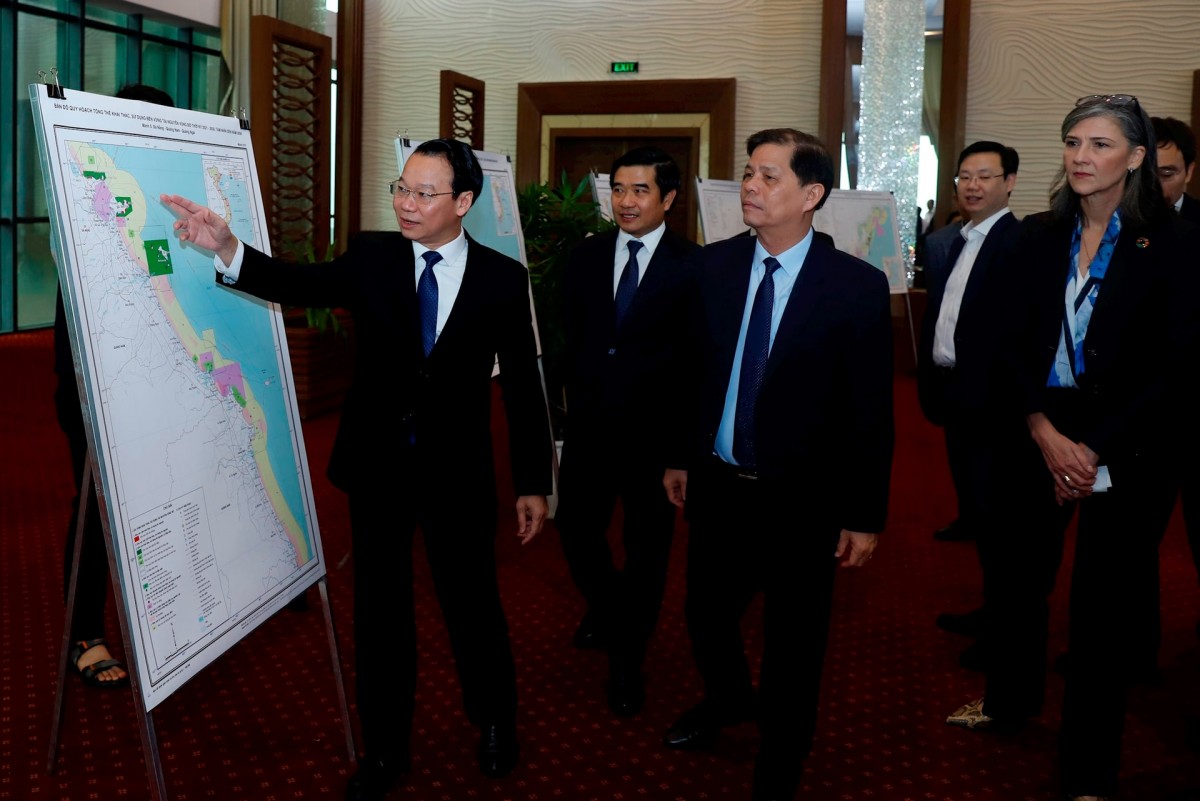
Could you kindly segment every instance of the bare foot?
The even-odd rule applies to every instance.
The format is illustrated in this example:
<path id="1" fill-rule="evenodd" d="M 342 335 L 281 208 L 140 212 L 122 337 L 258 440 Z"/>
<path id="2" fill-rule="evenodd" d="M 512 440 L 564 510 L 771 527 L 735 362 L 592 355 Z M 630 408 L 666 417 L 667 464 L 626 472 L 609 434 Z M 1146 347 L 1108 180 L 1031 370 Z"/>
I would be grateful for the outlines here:
<path id="1" fill-rule="evenodd" d="M 105 645 L 101 644 L 90 648 L 81 655 L 75 664 L 77 669 L 81 671 L 90 665 L 109 659 L 114 658 Z M 118 681 L 125 678 L 128 674 L 122 667 L 114 666 L 97 673 L 96 678 L 100 681 Z"/>

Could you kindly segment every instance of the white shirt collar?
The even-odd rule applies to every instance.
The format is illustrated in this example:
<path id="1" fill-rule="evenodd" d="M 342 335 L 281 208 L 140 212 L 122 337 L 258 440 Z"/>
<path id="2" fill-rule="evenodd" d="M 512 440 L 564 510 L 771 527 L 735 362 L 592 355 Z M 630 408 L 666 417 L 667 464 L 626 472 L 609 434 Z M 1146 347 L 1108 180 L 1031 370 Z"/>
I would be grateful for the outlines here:
<path id="1" fill-rule="evenodd" d="M 456 238 L 436 249 L 447 264 L 455 263 L 467 248 L 467 242 L 465 230 L 460 228 L 460 232 Z M 419 262 L 425 252 L 431 249 L 414 240 L 412 243 L 415 260 Z"/>
<path id="2" fill-rule="evenodd" d="M 652 256 L 665 233 L 666 229 L 665 221 L 654 230 L 637 239 L 642 243 L 648 256 Z M 626 252 L 628 242 L 636 238 L 626 232 L 619 229 L 616 245 L 616 252 L 621 253 Z"/>
<path id="3" fill-rule="evenodd" d="M 973 231 L 978 231 L 981 237 L 986 237 L 991 228 L 1000 218 L 1009 213 L 1009 207 L 1005 206 L 981 222 L 977 225 L 973 222 L 969 222 L 963 226 L 960 232 L 963 238 L 969 240 L 969 234 Z"/>

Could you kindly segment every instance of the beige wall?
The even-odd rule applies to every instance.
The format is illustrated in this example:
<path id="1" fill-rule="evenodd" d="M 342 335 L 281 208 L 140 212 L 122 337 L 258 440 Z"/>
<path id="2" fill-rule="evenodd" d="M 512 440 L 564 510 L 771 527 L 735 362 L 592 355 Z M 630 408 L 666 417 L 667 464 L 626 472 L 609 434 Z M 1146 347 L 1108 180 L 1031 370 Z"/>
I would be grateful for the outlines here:
<path id="1" fill-rule="evenodd" d="M 396 226 L 385 184 L 397 174 L 393 140 L 398 130 L 420 140 L 438 135 L 439 71 L 447 68 L 487 81 L 485 149 L 513 155 L 516 143 L 516 86 L 522 82 L 708 78 L 737 78 L 737 140 L 765 127 L 790 126 L 816 131 L 819 81 L 821 0 L 607 0 L 601 3 L 576 0 L 422 0 L 376 0 L 366 3 L 363 152 L 363 227 L 391 230 Z M 618 60 L 639 60 L 641 73 L 635 77 L 609 75 L 609 63 Z"/>
<path id="2" fill-rule="evenodd" d="M 1012 196 L 1012 208 L 1019 216 L 1046 209 L 1048 192 L 1061 160 L 1060 124 L 1078 97 L 1091 94 L 1125 93 L 1136 95 L 1149 114 L 1190 120 L 1192 71 L 1200 68 L 1200 1 L 1190 0 L 972 0 L 966 142 L 993 138 L 1016 148 L 1021 157 L 1018 185 Z"/>
<path id="3" fill-rule="evenodd" d="M 384 186 L 396 170 L 392 141 L 398 130 L 418 139 L 437 135 L 439 70 L 452 69 L 487 81 L 486 149 L 513 154 L 516 136 L 516 85 L 520 82 L 734 77 L 738 80 L 737 139 L 765 126 L 788 125 L 816 131 L 820 48 L 821 0 L 657 0 L 653 4 L 623 0 L 595 3 L 576 0 L 375 0 L 366 4 L 363 156 L 363 227 L 391 229 L 395 224 Z M 1200 67 L 1200 0 L 973 0 L 966 140 L 997 139 L 1018 148 L 1023 164 L 1011 207 L 1021 216 L 1043 209 L 1060 156 L 1059 124 L 1077 96 L 1118 91 L 1137 95 L 1151 114 L 1189 119 L 1192 71 Z M 612 60 L 639 60 L 639 77 L 611 76 L 607 71 Z"/>

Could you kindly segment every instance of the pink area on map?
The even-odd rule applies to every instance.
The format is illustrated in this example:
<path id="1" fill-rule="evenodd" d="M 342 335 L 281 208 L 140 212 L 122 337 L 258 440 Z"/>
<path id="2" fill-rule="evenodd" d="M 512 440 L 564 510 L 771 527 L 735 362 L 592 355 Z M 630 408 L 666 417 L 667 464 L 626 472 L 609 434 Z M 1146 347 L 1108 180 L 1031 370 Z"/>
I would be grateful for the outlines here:
<path id="1" fill-rule="evenodd" d="M 98 181 L 93 199 L 93 209 L 96 214 L 106 221 L 112 219 L 114 215 L 111 206 L 113 200 L 113 196 L 104 181 Z"/>
<path id="2" fill-rule="evenodd" d="M 242 415 L 244 422 L 256 428 L 261 433 L 265 433 L 267 430 L 265 419 L 260 417 L 258 418 L 253 417 L 248 407 L 242 409 Z"/>
<path id="3" fill-rule="evenodd" d="M 232 363 L 223 367 L 217 368 L 212 373 L 213 377 L 217 384 L 222 396 L 227 396 L 231 386 L 235 386 L 244 399 L 246 396 L 243 378 L 240 370 L 240 366 L 236 363 Z"/>

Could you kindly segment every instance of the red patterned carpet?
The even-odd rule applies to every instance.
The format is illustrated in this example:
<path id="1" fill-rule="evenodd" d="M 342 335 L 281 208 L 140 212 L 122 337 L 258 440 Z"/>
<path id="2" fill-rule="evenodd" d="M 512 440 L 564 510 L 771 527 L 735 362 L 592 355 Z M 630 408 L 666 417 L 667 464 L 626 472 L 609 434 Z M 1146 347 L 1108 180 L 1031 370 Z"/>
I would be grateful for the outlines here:
<path id="1" fill-rule="evenodd" d="M 898 437 L 890 525 L 880 551 L 868 570 L 840 575 L 816 751 L 806 763 L 801 798 L 817 801 L 1051 801 L 1058 798 L 1054 755 L 1062 681 L 1052 676 L 1047 714 L 1021 736 L 990 736 L 947 727 L 944 715 L 981 692 L 981 677 L 958 668 L 956 655 L 968 641 L 939 631 L 932 622 L 940 611 L 965 611 L 978 603 L 978 567 L 971 544 L 934 542 L 929 533 L 954 515 L 940 434 L 920 418 L 911 376 L 896 378 Z M 660 736 L 678 713 L 701 697 L 682 620 L 685 529 L 680 528 L 659 632 L 649 656 L 647 709 L 630 722 L 610 716 L 603 698 L 604 659 L 568 643 L 581 611 L 552 528 L 524 550 L 505 531 L 499 538 L 500 578 L 514 638 L 522 703 L 522 763 L 508 780 L 487 780 L 474 767 L 476 736 L 463 715 L 449 650 L 425 571 L 417 579 L 422 665 L 411 776 L 392 797 L 435 800 L 528 801 L 687 801 L 748 798 L 755 733 L 751 724 L 728 731 L 713 754 L 694 755 L 663 750 Z M 62 617 L 60 559 L 72 491 L 67 451 L 53 418 L 50 333 L 0 335 L 0 370 L 7 380 L 0 402 L 0 800 L 146 799 L 152 795 L 130 694 L 88 690 L 71 676 L 56 774 L 45 773 Z M 181 801 L 339 799 L 349 771 L 316 590 L 307 612 L 282 611 L 157 708 L 154 718 L 169 797 Z M 1177 513 L 1162 549 L 1164 687 L 1136 689 L 1132 701 L 1123 760 L 1124 799 L 1194 799 L 1200 775 L 1185 725 L 1200 712 L 1200 655 L 1194 629 L 1200 614 L 1200 592 Z M 345 499 L 322 476 L 337 418 L 330 414 L 305 425 L 344 675 L 353 693 L 349 535 Z M 1065 642 L 1065 572 L 1055 595 L 1051 654 Z M 117 631 L 110 604 L 110 633 Z"/>

